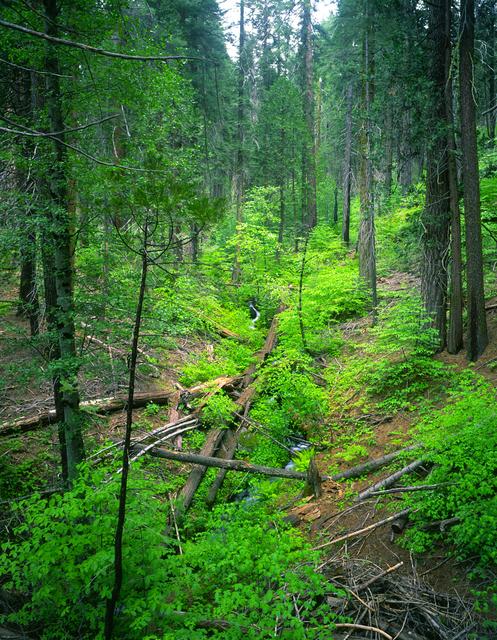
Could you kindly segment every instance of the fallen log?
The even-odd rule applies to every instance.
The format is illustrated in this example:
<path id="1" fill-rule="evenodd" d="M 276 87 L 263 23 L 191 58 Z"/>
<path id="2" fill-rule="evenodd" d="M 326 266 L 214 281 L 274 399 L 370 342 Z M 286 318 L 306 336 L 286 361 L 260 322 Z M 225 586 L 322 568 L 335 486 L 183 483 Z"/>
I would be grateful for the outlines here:
<path id="1" fill-rule="evenodd" d="M 229 460 L 210 456 L 174 451 L 158 448 L 154 448 L 146 452 L 153 456 L 178 462 L 200 465 L 203 469 L 211 467 L 247 473 L 260 474 L 275 477 L 303 480 L 307 480 L 307 473 L 295 471 L 283 468 L 275 468 L 257 465 L 241 460 Z M 132 450 L 140 451 L 145 445 L 133 445 Z M 211 432 L 211 435 L 215 432 Z"/>
<path id="2" fill-rule="evenodd" d="M 198 463 L 191 471 L 185 484 L 182 488 L 178 495 L 178 499 L 181 505 L 183 515 L 189 509 L 196 491 L 206 471 L 206 466 Z M 224 431 L 220 429 L 210 430 L 200 454 L 201 459 L 210 458 L 216 452 L 224 435 Z M 151 455 L 156 455 L 152 449 Z M 181 454 L 185 456 L 190 454 Z"/>
<path id="3" fill-rule="evenodd" d="M 421 459 L 418 459 L 393 474 L 369 487 L 369 488 L 359 493 L 353 502 L 359 502 L 368 498 L 379 490 L 389 488 L 398 481 L 402 477 L 414 471 L 420 467 L 426 462 Z"/>
<path id="4" fill-rule="evenodd" d="M 19 435 L 46 426 L 56 423 L 56 413 L 53 408 L 33 416 L 26 416 L 0 424 L 0 437 L 15 435 Z M 123 396 L 114 396 L 112 397 L 102 398 L 81 402 L 80 405 L 81 410 L 94 413 L 106 414 L 125 409 L 127 402 L 127 397 Z M 164 405 L 170 402 L 172 396 L 171 392 L 156 391 L 152 392 L 135 393 L 133 404 L 133 408 L 140 408 L 145 406 L 149 403 L 153 403 L 159 405 Z"/>
<path id="5" fill-rule="evenodd" d="M 432 491 L 442 487 L 457 484 L 455 483 L 446 482 L 442 483 L 428 485 L 420 485 L 408 486 L 396 487 L 391 489 L 375 491 L 370 494 L 372 496 L 379 496 L 393 494 L 410 492 L 427 491 Z"/>
<path id="6" fill-rule="evenodd" d="M 334 475 L 332 479 L 337 481 L 340 480 L 358 477 L 376 470 L 381 467 L 386 465 L 391 462 L 404 453 L 415 450 L 420 448 L 420 445 L 415 444 L 385 455 L 377 459 L 370 460 Z"/>
<path id="7" fill-rule="evenodd" d="M 265 341 L 263 346 L 255 355 L 255 360 L 246 370 L 242 376 L 241 385 L 243 390 L 236 402 L 239 408 L 233 414 L 233 418 L 243 421 L 248 415 L 256 391 L 254 386 L 255 376 L 257 369 L 264 361 L 274 348 L 277 342 L 277 335 L 278 315 L 285 308 L 281 305 L 273 319 Z M 226 459 L 231 459 L 235 454 L 238 445 L 240 430 L 240 424 L 234 429 L 226 430 L 223 439 L 222 456 Z M 207 502 L 208 506 L 212 506 L 216 500 L 217 494 L 223 484 L 227 471 L 225 468 L 218 472 L 218 473 L 209 490 L 207 498 Z"/>

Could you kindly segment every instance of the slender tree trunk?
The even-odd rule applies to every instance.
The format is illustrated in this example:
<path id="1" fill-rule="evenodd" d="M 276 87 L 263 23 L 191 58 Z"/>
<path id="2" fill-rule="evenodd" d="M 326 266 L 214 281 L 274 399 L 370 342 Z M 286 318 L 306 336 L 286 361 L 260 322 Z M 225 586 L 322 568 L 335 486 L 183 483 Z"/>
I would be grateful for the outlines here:
<path id="1" fill-rule="evenodd" d="M 303 223 L 306 227 L 312 229 L 317 225 L 317 197 L 316 174 L 316 147 L 314 105 L 313 70 L 313 31 L 311 15 L 311 0 L 302 0 L 302 38 L 303 72 L 302 84 L 304 117 L 306 129 L 302 149 L 302 213 Z"/>
<path id="2" fill-rule="evenodd" d="M 126 427 L 122 460 L 122 466 L 118 517 L 115 535 L 114 548 L 114 583 L 112 593 L 106 604 L 105 625 L 104 636 L 106 640 L 111 640 L 113 634 L 115 609 L 120 596 L 123 579 L 123 536 L 126 514 L 126 506 L 132 426 L 133 420 L 133 405 L 139 340 L 147 278 L 148 265 L 147 248 L 148 240 L 147 236 L 148 228 L 146 223 L 142 253 L 142 257 L 140 287 L 135 316 L 129 372 L 128 400 L 126 410 Z"/>
<path id="3" fill-rule="evenodd" d="M 460 32 L 459 43 L 459 71 L 461 114 L 461 132 L 464 200 L 466 231 L 466 257 L 468 308 L 468 329 L 467 348 L 468 358 L 473 361 L 478 359 L 488 345 L 488 338 L 485 307 L 481 227 L 479 177 L 476 128 L 476 111 L 474 97 L 474 0 L 461 0 Z"/>
<path id="4" fill-rule="evenodd" d="M 338 222 L 338 185 L 339 184 L 335 183 L 334 194 L 333 216 L 333 223 L 336 225 Z"/>
<path id="5" fill-rule="evenodd" d="M 446 42 L 445 65 L 445 103 L 447 127 L 448 173 L 450 196 L 451 230 L 451 252 L 450 285 L 449 323 L 447 339 L 447 352 L 454 354 L 459 352 L 463 345 L 463 315 L 462 269 L 461 232 L 456 160 L 456 150 L 454 130 L 453 103 L 453 95 L 451 69 L 452 58 L 451 31 L 452 11 L 451 0 L 445 0 L 445 34 Z"/>
<path id="6" fill-rule="evenodd" d="M 27 219 L 23 220 L 23 228 L 20 233 L 20 259 L 21 267 L 19 293 L 19 303 L 17 311 L 18 315 L 29 319 L 31 336 L 36 336 L 39 332 L 39 303 L 36 276 L 36 233 L 33 227 L 32 212 L 27 211 Z"/>
<path id="7" fill-rule="evenodd" d="M 371 25 L 369 11 L 369 0 L 366 0 L 366 23 L 364 31 L 363 50 L 363 87 L 362 92 L 364 120 L 361 135 L 360 199 L 361 203 L 361 218 L 358 241 L 359 267 L 360 274 L 365 281 L 371 294 L 373 325 L 376 321 L 377 293 L 376 258 L 374 198 L 371 119 L 370 113 L 373 91 L 371 76 L 372 65 L 370 41 Z"/>
<path id="8" fill-rule="evenodd" d="M 421 272 L 421 287 L 424 304 L 432 325 L 437 331 L 440 350 L 445 348 L 447 335 L 446 318 L 447 294 L 447 259 L 449 247 L 449 233 L 451 217 L 447 146 L 447 125 L 445 99 L 445 91 L 446 39 L 444 34 L 445 16 L 445 0 L 433 0 L 430 6 L 428 40 L 430 47 L 430 78 L 432 85 L 432 120 L 430 124 L 431 138 L 428 143 L 427 158 L 426 202 L 422 217 L 422 240 L 423 256 Z"/>
<path id="9" fill-rule="evenodd" d="M 57 297 L 57 327 L 60 356 L 60 385 L 64 414 L 64 428 L 67 459 L 68 481 L 72 481 L 77 473 L 77 465 L 84 459 L 84 448 L 82 434 L 82 418 L 79 408 L 79 398 L 77 374 L 78 366 L 75 343 L 72 248 L 73 244 L 71 233 L 72 224 L 69 216 L 66 167 L 67 157 L 63 134 L 58 134 L 53 140 L 53 160 L 48 184 L 52 206 L 50 225 L 55 269 L 55 282 Z M 59 80 L 59 61 L 56 47 L 48 43 L 44 69 L 49 73 L 46 77 L 47 103 L 50 127 L 52 131 L 61 132 L 64 128 Z M 57 21 L 59 10 L 56 0 L 44 0 L 46 19 L 45 27 L 47 35 L 58 37 Z"/>
<path id="10" fill-rule="evenodd" d="M 350 208 L 351 196 L 352 166 L 351 162 L 352 154 L 352 117 L 353 95 L 353 85 L 350 81 L 347 87 L 347 101 L 345 139 L 344 168 L 343 171 L 343 207 L 342 230 L 342 240 L 348 247 L 350 240 Z"/>
<path id="11" fill-rule="evenodd" d="M 244 146 L 245 99 L 245 18 L 244 14 L 245 6 L 245 0 L 240 0 L 239 35 L 238 85 L 237 135 L 237 146 L 235 176 L 236 221 L 237 227 L 243 220 L 243 203 L 245 187 L 245 169 Z M 235 257 L 232 275 L 232 280 L 233 284 L 238 284 L 241 273 L 240 256 L 241 258 L 241 249 L 238 240 L 235 249 Z"/>

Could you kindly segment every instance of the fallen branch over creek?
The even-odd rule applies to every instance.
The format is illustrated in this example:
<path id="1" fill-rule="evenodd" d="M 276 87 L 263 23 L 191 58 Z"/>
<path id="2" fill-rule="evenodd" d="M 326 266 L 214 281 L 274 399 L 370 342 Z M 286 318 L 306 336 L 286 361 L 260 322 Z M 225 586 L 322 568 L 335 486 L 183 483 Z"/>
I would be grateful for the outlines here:
<path id="1" fill-rule="evenodd" d="M 200 465 L 203 467 L 213 467 L 227 470 L 259 474 L 276 477 L 304 480 L 308 478 L 306 473 L 281 468 L 274 468 L 257 465 L 241 460 L 226 459 L 215 457 L 210 457 L 202 455 L 169 450 L 158 448 L 153 448 L 146 451 L 152 456 L 166 459 L 174 461 Z M 145 445 L 133 444 L 132 450 L 138 452 L 146 448 Z"/>

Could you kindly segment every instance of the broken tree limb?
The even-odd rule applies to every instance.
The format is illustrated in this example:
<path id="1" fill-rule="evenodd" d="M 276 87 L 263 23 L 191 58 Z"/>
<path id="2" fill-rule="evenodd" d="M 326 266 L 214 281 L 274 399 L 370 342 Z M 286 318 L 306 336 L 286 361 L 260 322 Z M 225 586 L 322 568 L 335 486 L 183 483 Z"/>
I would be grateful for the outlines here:
<path id="1" fill-rule="evenodd" d="M 211 467 L 247 473 L 251 473 L 284 478 L 302 480 L 306 480 L 308 474 L 301 472 L 295 471 L 283 468 L 275 468 L 252 464 L 243 460 L 228 460 L 210 456 L 174 451 L 158 448 L 152 448 L 148 453 L 153 456 L 179 462 L 199 465 L 204 468 Z M 140 451 L 144 445 L 133 445 L 133 450 Z"/>
<path id="2" fill-rule="evenodd" d="M 423 459 L 418 459 L 386 478 L 376 483 L 367 489 L 358 494 L 354 501 L 359 502 L 368 498 L 377 491 L 390 487 L 398 481 L 402 477 L 414 471 L 423 465 L 424 463 Z"/>
<path id="3" fill-rule="evenodd" d="M 385 455 L 377 459 L 371 460 L 356 466 L 334 475 L 332 479 L 337 481 L 340 480 L 354 478 L 373 471 L 381 467 L 386 465 L 404 453 L 415 450 L 420 448 L 420 445 L 412 445 Z"/>
<path id="4" fill-rule="evenodd" d="M 457 484 L 450 482 L 446 482 L 442 483 L 429 485 L 421 485 L 409 486 L 397 487 L 390 489 L 385 490 L 375 491 L 370 494 L 372 496 L 377 496 L 409 492 L 426 491 L 430 491 L 435 490 L 442 487 Z"/>
<path id="5" fill-rule="evenodd" d="M 411 509 L 407 508 L 402 511 L 395 514 L 361 529 L 350 532 L 349 533 L 317 546 L 313 548 L 314 551 L 319 550 L 340 542 L 362 535 L 391 522 L 392 522 L 410 513 Z"/>
<path id="6" fill-rule="evenodd" d="M 56 411 L 52 409 L 33 416 L 27 416 L 0 424 L 0 437 L 14 435 L 19 435 L 46 426 L 56 423 Z M 123 396 L 111 396 L 113 397 L 102 398 L 81 402 L 80 405 L 81 410 L 93 413 L 107 414 L 124 409 L 127 403 L 127 397 Z M 153 392 L 144 392 L 135 394 L 133 404 L 133 409 L 144 407 L 149 403 L 153 403 L 159 405 L 164 405 L 170 402 L 172 396 L 171 392 L 155 391 Z"/>
<path id="7" fill-rule="evenodd" d="M 379 580 L 385 576 L 395 571 L 403 566 L 403 561 L 401 561 L 396 564 L 383 571 L 377 575 L 366 581 L 362 583 L 356 587 L 356 591 L 359 592 L 366 589 Z"/>
<path id="8" fill-rule="evenodd" d="M 309 465 L 306 474 L 306 485 L 304 489 L 304 496 L 314 496 L 315 498 L 319 498 L 322 492 L 321 487 L 321 478 L 314 458 L 312 458 L 309 463 Z"/>

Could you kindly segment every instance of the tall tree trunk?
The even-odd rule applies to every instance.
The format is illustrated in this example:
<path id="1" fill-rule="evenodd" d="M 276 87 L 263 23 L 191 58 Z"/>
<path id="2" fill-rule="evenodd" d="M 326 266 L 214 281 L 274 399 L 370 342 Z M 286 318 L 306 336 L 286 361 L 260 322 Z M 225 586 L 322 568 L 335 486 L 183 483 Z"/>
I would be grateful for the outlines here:
<path id="1" fill-rule="evenodd" d="M 309 229 L 314 228 L 317 223 L 316 151 L 314 105 L 313 70 L 313 31 L 311 15 L 311 0 L 302 0 L 302 38 L 301 42 L 303 62 L 303 73 L 302 82 L 304 118 L 306 127 L 302 149 L 302 211 L 303 225 Z"/>
<path id="2" fill-rule="evenodd" d="M 437 330 L 439 349 L 445 349 L 447 335 L 446 320 L 447 292 L 447 260 L 449 240 L 450 214 L 449 181 L 447 151 L 445 92 L 446 39 L 445 34 L 445 0 L 433 0 L 430 7 L 428 38 L 430 49 L 430 79 L 432 86 L 432 101 L 431 105 L 432 119 L 430 123 L 431 138 L 428 143 L 427 157 L 426 202 L 421 221 L 423 233 L 422 239 L 423 257 L 421 271 L 421 287 L 424 304 L 432 325 Z"/>
<path id="3" fill-rule="evenodd" d="M 366 21 L 363 37 L 363 81 L 362 94 L 363 124 L 360 136 L 361 155 L 360 176 L 360 191 L 361 217 L 358 242 L 359 264 L 359 272 L 371 292 L 372 313 L 373 325 L 376 321 L 377 293 L 376 258 L 374 208 L 374 192 L 373 177 L 371 117 L 370 113 L 373 96 L 373 87 L 371 77 L 371 73 L 373 66 L 372 54 L 370 41 L 371 31 L 371 18 L 369 12 L 369 0 L 365 0 L 366 10 Z"/>
<path id="4" fill-rule="evenodd" d="M 402 132 L 399 147 L 399 171 L 398 180 L 402 188 L 402 193 L 406 195 L 413 182 L 413 153 L 410 144 L 411 117 L 409 111 L 404 111 L 402 118 Z"/>
<path id="5" fill-rule="evenodd" d="M 479 177 L 476 128 L 476 111 L 474 97 L 474 69 L 473 65 L 474 55 L 474 0 L 461 0 L 460 32 L 459 43 L 459 67 L 462 157 L 466 238 L 466 259 L 468 307 L 468 331 L 467 348 L 468 358 L 473 361 L 478 359 L 488 345 L 488 338 L 485 307 L 481 227 Z"/>
<path id="6" fill-rule="evenodd" d="M 236 222 L 237 226 L 243 221 L 243 204 L 245 185 L 244 131 L 245 113 L 245 19 L 244 11 L 245 9 L 245 4 L 244 0 L 240 0 L 239 35 L 238 83 L 237 133 L 237 147 L 235 173 Z M 238 284 L 241 273 L 240 257 L 241 251 L 238 240 L 235 249 L 235 257 L 232 275 L 232 283 Z"/>
<path id="7" fill-rule="evenodd" d="M 53 254 L 53 248 L 51 240 L 42 232 L 41 239 L 45 305 L 46 327 L 49 337 L 48 356 L 49 362 L 56 362 L 60 360 L 60 350 L 58 338 L 57 309 L 57 297 L 55 279 L 55 264 Z M 64 404 L 61 386 L 60 374 L 55 366 L 52 376 L 52 390 L 56 415 L 56 421 L 58 428 L 59 448 L 61 463 L 63 482 L 68 483 L 68 465 L 64 419 Z"/>
<path id="8" fill-rule="evenodd" d="M 67 470 L 69 483 L 73 480 L 77 472 L 77 466 L 84 458 L 84 449 L 82 433 L 82 416 L 79 409 L 78 374 L 78 363 L 75 344 L 72 248 L 71 224 L 68 205 L 67 157 L 63 133 L 53 137 L 53 157 L 48 186 L 52 207 L 50 214 L 50 225 L 51 247 L 53 248 L 55 283 L 57 299 L 57 327 L 60 361 L 60 385 L 64 415 L 64 432 L 67 461 Z M 46 98 L 50 127 L 53 132 L 60 132 L 64 130 L 59 79 L 59 61 L 56 47 L 48 43 L 45 61 L 46 79 Z M 43 0 L 46 16 L 45 31 L 48 36 L 57 37 L 58 33 L 57 22 L 59 10 L 56 0 Z"/>
<path id="9" fill-rule="evenodd" d="M 445 65 L 445 104 L 447 127 L 448 173 L 450 196 L 451 230 L 451 249 L 449 323 L 447 339 L 447 352 L 454 354 L 459 352 L 463 345 L 463 316 L 462 268 L 461 231 L 458 188 L 456 158 L 456 149 L 454 129 L 453 102 L 453 94 L 451 70 L 452 56 L 451 31 L 452 13 L 451 0 L 445 0 L 445 34 L 446 42 Z"/>
<path id="10" fill-rule="evenodd" d="M 348 247 L 350 240 L 350 208 L 351 196 L 352 166 L 351 162 L 352 156 L 352 117 L 353 95 L 353 87 L 352 82 L 348 83 L 347 90 L 346 124 L 345 135 L 345 147 L 343 173 L 343 207 L 342 230 L 342 240 Z"/>

